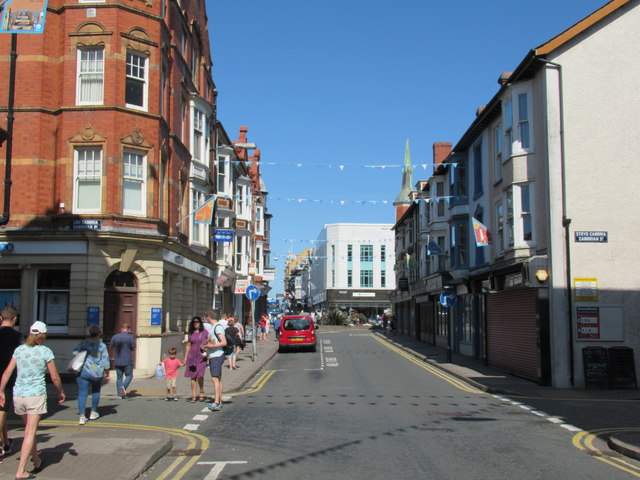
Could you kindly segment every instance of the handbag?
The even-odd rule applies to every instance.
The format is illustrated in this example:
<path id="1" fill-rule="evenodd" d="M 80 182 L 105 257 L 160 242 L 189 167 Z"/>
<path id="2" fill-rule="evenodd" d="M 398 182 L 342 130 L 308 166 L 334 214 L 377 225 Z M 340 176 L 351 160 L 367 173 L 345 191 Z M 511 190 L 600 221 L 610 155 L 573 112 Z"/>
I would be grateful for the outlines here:
<path id="1" fill-rule="evenodd" d="M 71 372 L 80 373 L 84 365 L 87 355 L 87 350 L 82 350 L 73 357 L 69 362 L 67 366 L 67 370 Z"/>

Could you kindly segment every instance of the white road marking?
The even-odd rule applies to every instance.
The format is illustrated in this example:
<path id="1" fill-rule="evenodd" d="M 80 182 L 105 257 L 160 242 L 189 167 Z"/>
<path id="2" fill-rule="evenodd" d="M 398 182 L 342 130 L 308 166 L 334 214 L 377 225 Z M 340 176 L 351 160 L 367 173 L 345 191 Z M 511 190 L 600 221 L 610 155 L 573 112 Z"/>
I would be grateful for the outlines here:
<path id="1" fill-rule="evenodd" d="M 196 415 L 191 419 L 194 421 L 204 421 L 208 419 L 210 417 L 207 415 Z"/>
<path id="2" fill-rule="evenodd" d="M 326 366 L 329 367 L 335 367 L 339 366 L 336 357 L 326 357 Z"/>
<path id="3" fill-rule="evenodd" d="M 557 424 L 561 424 L 565 421 L 560 418 L 556 417 L 549 417 L 546 419 L 552 423 Z"/>
<path id="4" fill-rule="evenodd" d="M 323 349 L 325 353 L 332 353 L 334 352 L 333 347 L 329 346 L 325 346 Z"/>
<path id="5" fill-rule="evenodd" d="M 561 427 L 571 432 L 581 432 L 584 430 L 582 429 L 569 424 L 562 424 Z"/>
<path id="6" fill-rule="evenodd" d="M 183 427 L 184 430 L 192 431 L 196 431 L 198 429 L 199 425 L 200 424 L 188 424 Z"/>
<path id="7" fill-rule="evenodd" d="M 229 464 L 237 465 L 240 464 L 246 464 L 247 461 L 220 461 L 216 462 L 197 462 L 198 465 L 213 465 L 213 467 L 208 474 L 204 478 L 204 480 L 216 480 L 222 472 L 225 466 Z"/>

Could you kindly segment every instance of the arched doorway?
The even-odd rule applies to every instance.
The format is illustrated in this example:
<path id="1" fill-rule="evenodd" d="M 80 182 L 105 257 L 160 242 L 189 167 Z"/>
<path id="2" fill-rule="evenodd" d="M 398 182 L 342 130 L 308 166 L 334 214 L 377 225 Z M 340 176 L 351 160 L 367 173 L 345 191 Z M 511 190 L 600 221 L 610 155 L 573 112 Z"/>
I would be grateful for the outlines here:
<path id="1" fill-rule="evenodd" d="M 109 345 L 111 339 L 115 334 L 120 332 L 122 324 L 127 324 L 131 327 L 131 332 L 135 337 L 137 330 L 137 294 L 138 290 L 135 276 L 130 272 L 113 271 L 105 280 L 104 291 L 104 315 L 103 334 L 105 343 Z M 113 358 L 113 354 L 110 350 L 110 357 Z"/>

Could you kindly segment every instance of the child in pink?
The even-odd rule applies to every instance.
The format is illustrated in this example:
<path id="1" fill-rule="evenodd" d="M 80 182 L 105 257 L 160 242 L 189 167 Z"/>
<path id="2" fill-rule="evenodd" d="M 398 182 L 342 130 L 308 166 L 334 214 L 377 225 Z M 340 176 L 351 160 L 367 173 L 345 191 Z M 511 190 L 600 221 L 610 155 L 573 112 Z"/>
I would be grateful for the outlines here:
<path id="1" fill-rule="evenodd" d="M 183 362 L 176 358 L 177 352 L 176 347 L 171 347 L 168 352 L 170 356 L 162 361 L 165 370 L 165 374 L 167 393 L 165 400 L 169 401 L 170 400 L 178 401 L 176 386 L 176 380 L 178 376 L 178 368 L 184 366 Z"/>

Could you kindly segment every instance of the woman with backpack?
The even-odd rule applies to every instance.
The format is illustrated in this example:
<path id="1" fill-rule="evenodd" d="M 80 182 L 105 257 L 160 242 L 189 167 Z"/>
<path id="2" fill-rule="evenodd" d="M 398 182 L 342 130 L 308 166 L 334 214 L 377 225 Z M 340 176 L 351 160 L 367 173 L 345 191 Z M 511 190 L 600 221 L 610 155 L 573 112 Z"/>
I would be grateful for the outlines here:
<path id="1" fill-rule="evenodd" d="M 85 425 L 88 420 L 96 420 L 99 416 L 97 409 L 100 399 L 102 381 L 108 379 L 110 362 L 109 355 L 107 347 L 100 337 L 102 332 L 98 326 L 94 325 L 89 328 L 89 337 L 74 348 L 72 352 L 75 355 L 82 351 L 87 351 L 87 355 L 83 367 L 76 379 L 78 386 L 78 403 L 79 425 Z M 90 392 L 92 397 L 90 414 L 88 418 L 85 416 L 87 400 Z"/>
<path id="2" fill-rule="evenodd" d="M 240 343 L 239 335 L 239 331 L 235 325 L 235 319 L 229 317 L 228 325 L 225 329 L 225 334 L 227 341 L 227 346 L 225 350 L 225 353 L 229 361 L 228 366 L 229 369 L 235 369 L 237 368 L 236 364 L 237 356 L 236 346 Z M 232 345 L 228 345 L 231 341 Z"/>

